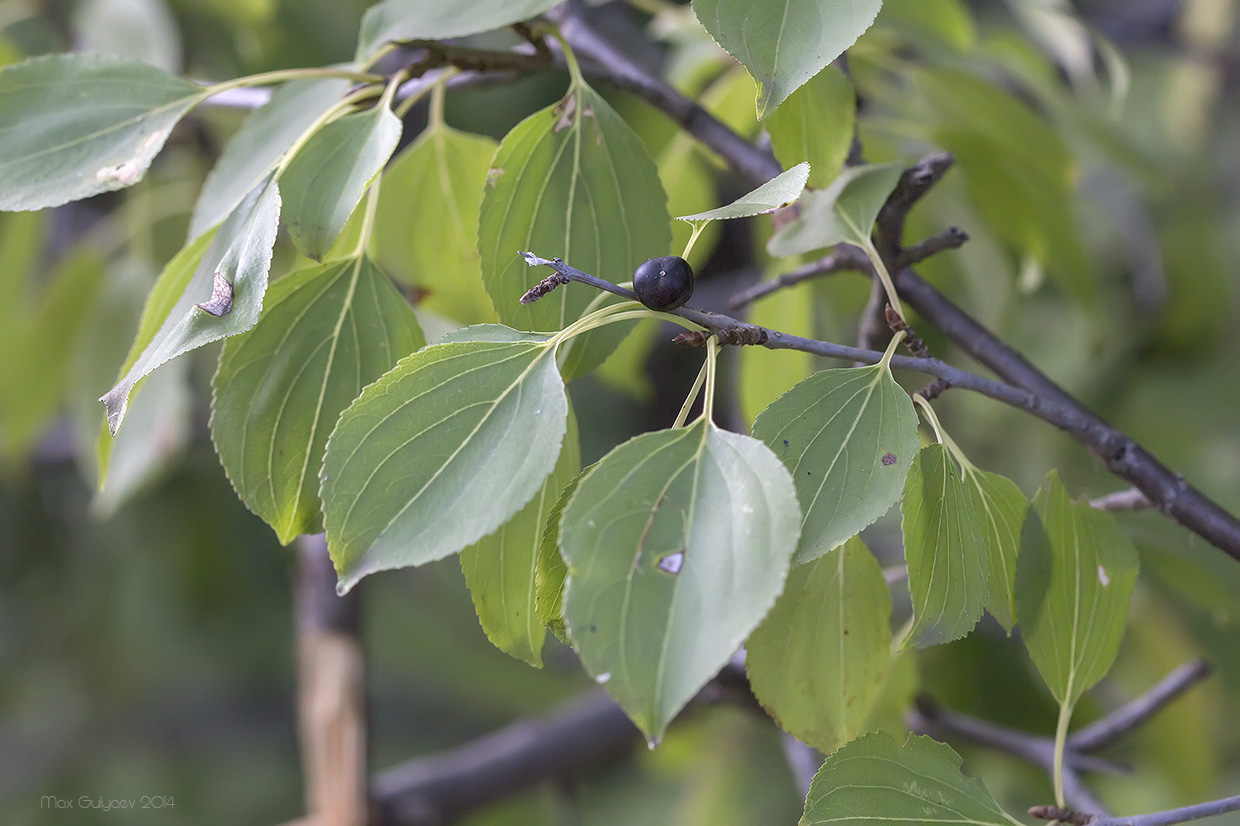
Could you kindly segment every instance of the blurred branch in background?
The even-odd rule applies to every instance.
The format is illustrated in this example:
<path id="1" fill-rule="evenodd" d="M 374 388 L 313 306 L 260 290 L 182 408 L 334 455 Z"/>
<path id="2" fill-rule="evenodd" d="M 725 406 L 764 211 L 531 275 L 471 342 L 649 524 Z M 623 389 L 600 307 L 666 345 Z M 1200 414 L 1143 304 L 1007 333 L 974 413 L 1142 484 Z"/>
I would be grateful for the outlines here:
<path id="1" fill-rule="evenodd" d="M 302 826 L 360 826 L 368 822 L 364 659 L 360 637 L 360 588 L 341 598 L 336 593 L 336 573 L 328 553 L 324 535 L 302 535 L 296 542 L 298 561 L 295 609 L 298 652 L 298 707 L 307 817 L 296 822 Z"/>
<path id="2" fill-rule="evenodd" d="M 1073 812 L 1095 816 L 1109 813 L 1084 785 L 1080 777 L 1080 771 L 1127 772 L 1129 767 L 1091 755 L 1142 725 L 1168 704 L 1210 675 L 1211 669 L 1205 661 L 1197 660 L 1182 666 L 1152 687 L 1144 694 L 1069 737 L 1063 758 L 1065 798 Z M 960 738 L 1020 757 L 1042 768 L 1049 776 L 1053 771 L 1055 744 L 1054 738 L 1034 736 L 943 708 L 928 697 L 921 696 L 907 715 L 907 722 L 914 731 L 941 739 Z M 1068 820 L 1054 815 L 1050 819 Z"/>

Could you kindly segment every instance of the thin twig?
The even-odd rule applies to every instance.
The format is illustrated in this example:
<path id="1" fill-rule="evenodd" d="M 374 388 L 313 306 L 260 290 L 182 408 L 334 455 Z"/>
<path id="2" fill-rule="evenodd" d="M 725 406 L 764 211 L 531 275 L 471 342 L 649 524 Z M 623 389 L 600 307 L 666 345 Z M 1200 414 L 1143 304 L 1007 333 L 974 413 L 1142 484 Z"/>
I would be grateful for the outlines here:
<path id="1" fill-rule="evenodd" d="M 1107 427 L 1089 416 L 1083 415 L 1076 406 L 1050 402 L 1028 391 L 965 371 L 934 358 L 895 356 L 890 360 L 893 367 L 932 375 L 947 382 L 953 387 L 973 391 L 1027 412 L 1067 432 L 1088 445 L 1104 438 L 1098 429 Z M 727 315 L 705 311 L 686 305 L 670 313 L 697 324 L 724 344 L 760 346 L 775 350 L 793 350 L 864 364 L 876 364 L 884 358 L 881 352 L 796 336 L 769 328 L 740 321 Z M 521 253 L 528 263 L 548 265 L 556 269 L 558 277 L 546 280 L 527 293 L 522 299 L 536 300 L 558 284 L 575 280 L 627 298 L 634 298 L 632 292 L 567 265 L 557 259 L 543 259 L 532 253 Z M 679 338 L 683 342 L 704 344 L 704 337 L 691 334 Z"/>
<path id="2" fill-rule="evenodd" d="M 851 244 L 841 243 L 827 256 L 772 279 L 755 285 L 733 296 L 728 302 L 731 309 L 738 310 L 758 299 L 785 288 L 813 279 L 845 271 L 855 271 L 873 276 L 873 267 L 864 251 Z"/>
<path id="3" fill-rule="evenodd" d="M 1138 511 L 1152 508 L 1153 504 L 1144 493 L 1134 488 L 1114 492 L 1091 500 L 1090 506 L 1097 509 L 1116 512 L 1121 511 Z"/>
<path id="4" fill-rule="evenodd" d="M 901 267 L 914 265 L 942 252 L 960 248 L 969 240 L 967 233 L 957 227 L 952 227 L 918 243 L 903 249 L 898 260 Z"/>
<path id="5" fill-rule="evenodd" d="M 1097 721 L 1079 730 L 1068 738 L 1068 747 L 1076 751 L 1093 752 L 1109 745 L 1131 730 L 1145 722 L 1172 701 L 1209 676 L 1212 672 L 1210 665 L 1202 660 L 1194 660 L 1177 669 L 1143 694 Z"/>
<path id="6" fill-rule="evenodd" d="M 1090 826 L 1165 826 L 1218 815 L 1234 811 L 1240 810 L 1240 795 L 1193 805 L 1142 815 L 1102 818 L 1092 820 Z"/>

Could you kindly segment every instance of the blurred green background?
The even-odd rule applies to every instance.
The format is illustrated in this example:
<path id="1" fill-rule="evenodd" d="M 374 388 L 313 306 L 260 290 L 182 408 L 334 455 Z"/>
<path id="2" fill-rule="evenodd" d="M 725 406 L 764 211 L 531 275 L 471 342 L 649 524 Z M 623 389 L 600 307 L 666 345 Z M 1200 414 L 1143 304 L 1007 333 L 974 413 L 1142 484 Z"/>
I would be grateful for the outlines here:
<path id="1" fill-rule="evenodd" d="M 208 347 L 155 373 L 117 446 L 109 489 L 95 493 L 94 441 L 103 411 L 96 399 L 113 382 L 151 282 L 181 244 L 198 185 L 244 113 L 208 106 L 184 121 L 144 182 L 130 190 L 44 213 L 0 216 L 0 824 L 197 824 L 282 822 L 303 813 L 296 735 L 293 588 L 296 556 L 236 500 L 208 442 L 208 382 L 218 350 Z M 1090 0 L 1075 7 L 1124 57 L 1113 65 L 1080 48 L 1080 31 L 1058 28 L 1029 1 L 890 0 L 877 27 L 851 53 L 868 160 L 912 159 L 935 145 L 955 150 L 959 166 L 912 215 L 910 240 L 958 224 L 974 238 L 963 250 L 927 262 L 923 273 L 1092 407 L 1233 512 L 1240 510 L 1240 134 L 1240 13 L 1232 0 Z M 1215 663 L 1218 675 L 1112 751 L 1136 766 L 1132 776 L 1094 778 L 1099 796 L 1125 813 L 1181 805 L 1240 789 L 1240 566 L 1154 513 L 1121 517 L 1143 554 L 1128 636 L 1113 675 L 1085 700 L 1081 722 L 1129 698 L 1193 655 Z M 367 580 L 362 589 L 374 769 L 437 751 L 564 700 L 590 687 L 570 651 L 551 641 L 542 672 L 495 651 L 481 633 L 455 559 Z M 217 80 L 278 68 L 347 61 L 365 3 L 360 0 L 6 0 L 0 3 L 0 62 L 70 48 L 124 51 L 194 78 Z M 473 817 L 471 824 L 793 824 L 801 809 L 772 727 L 747 712 L 720 707 L 677 727 L 663 747 L 571 784 L 539 789 Z M 602 373 L 572 386 L 587 463 L 632 434 L 670 422 L 697 370 L 696 358 L 668 350 L 661 330 L 648 324 Z M 1019 645 L 986 623 L 970 638 L 919 655 L 920 689 L 961 710 L 1030 731 L 1053 731 L 1054 708 Z M 1123 486 L 1062 433 L 982 399 L 948 393 L 941 416 L 978 465 L 1013 476 L 1027 494 L 1056 465 L 1073 491 L 1093 497 Z M 726 67 L 671 13 L 663 15 L 669 75 L 704 99 L 729 123 L 753 136 L 752 83 Z M 796 322 L 774 303 L 755 311 L 762 322 L 849 343 L 869 286 L 844 275 L 803 289 Z M 448 99 L 449 123 L 497 136 L 563 91 L 562 78 L 544 76 Z M 731 222 L 702 267 L 701 302 L 717 304 L 761 271 L 765 223 Z M 809 366 L 760 352 L 728 355 L 739 424 Z M 1011 809 L 1048 800 L 1047 778 L 1011 759 L 963 747 L 968 764 Z M 644 103 L 614 96 L 655 154 L 667 150 L 672 132 Z M 135 799 L 167 796 L 175 807 L 134 812 L 81 808 L 79 800 Z M 887 565 L 898 560 L 898 524 L 887 518 L 865 535 Z M 703 166 L 713 189 L 689 194 L 722 203 L 741 191 L 719 168 Z M 652 48 L 634 24 L 615 30 L 636 54 Z M 926 328 L 932 350 L 964 367 L 968 361 Z M 76 801 L 72 812 L 49 809 L 46 795 Z M 1127 72 L 1128 93 L 1116 93 L 1116 66 Z M 643 25 L 646 15 L 603 10 Z M 897 622 L 908 603 L 897 587 Z M 1029 119 L 1013 124 L 1005 106 Z"/>

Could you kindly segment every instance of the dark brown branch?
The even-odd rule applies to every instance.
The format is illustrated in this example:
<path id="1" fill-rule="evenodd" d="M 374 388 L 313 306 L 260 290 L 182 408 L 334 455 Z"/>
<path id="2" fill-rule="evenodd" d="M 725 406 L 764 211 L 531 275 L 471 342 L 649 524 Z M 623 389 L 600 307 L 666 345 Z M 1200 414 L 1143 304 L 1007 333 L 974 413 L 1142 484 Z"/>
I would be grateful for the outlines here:
<path id="1" fill-rule="evenodd" d="M 1240 560 L 1240 520 L 1161 463 L 1141 445 L 1100 418 L 1042 373 L 1015 350 L 993 334 L 908 267 L 893 275 L 900 296 L 929 323 L 936 327 L 954 343 L 1011 385 L 1028 391 L 1047 403 L 1069 407 L 1087 426 L 1073 435 L 1103 461 L 1110 472 L 1130 483 L 1150 500 L 1155 508 L 1235 559 Z"/>
<path id="2" fill-rule="evenodd" d="M 1068 747 L 1076 751 L 1094 752 L 1109 745 L 1150 718 L 1172 701 L 1212 673 L 1211 667 L 1204 660 L 1194 660 L 1178 668 L 1142 695 L 1095 722 L 1077 731 L 1068 738 Z"/>
<path id="3" fill-rule="evenodd" d="M 967 372 L 934 358 L 894 356 L 891 361 L 892 367 L 932 375 L 947 382 L 953 387 L 972 391 L 1025 411 L 1069 433 L 1087 444 L 1099 438 L 1094 421 L 1080 413 L 1079 407 L 1051 402 L 1025 390 Z M 726 315 L 705 311 L 686 305 L 670 313 L 699 325 L 723 344 L 761 346 L 774 350 L 788 349 L 864 364 L 877 364 L 884 356 L 880 352 L 801 337 L 742 321 Z M 634 298 L 633 292 L 571 267 L 556 259 L 543 259 L 531 253 L 521 253 L 530 264 L 544 264 L 554 268 L 558 275 L 542 282 L 523 297 L 535 300 L 563 282 L 578 281 L 630 299 Z M 684 343 L 704 344 L 705 336 L 687 333 L 678 338 Z"/>

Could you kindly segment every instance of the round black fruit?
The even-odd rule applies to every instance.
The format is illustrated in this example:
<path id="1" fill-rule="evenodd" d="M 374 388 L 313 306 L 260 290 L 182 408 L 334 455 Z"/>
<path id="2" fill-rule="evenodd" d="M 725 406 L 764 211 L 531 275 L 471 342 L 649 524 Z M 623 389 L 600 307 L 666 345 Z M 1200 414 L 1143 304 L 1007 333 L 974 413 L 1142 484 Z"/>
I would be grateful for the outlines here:
<path id="1" fill-rule="evenodd" d="M 686 303 L 692 295 L 694 286 L 694 275 L 689 263 L 682 258 L 674 256 L 668 256 L 649 259 L 638 266 L 634 274 L 634 291 L 639 301 L 648 308 L 659 311 L 669 311 L 680 307 Z"/>

